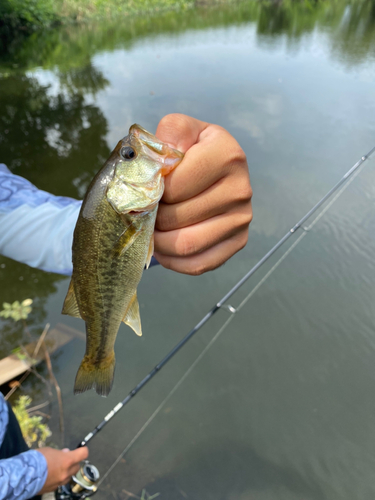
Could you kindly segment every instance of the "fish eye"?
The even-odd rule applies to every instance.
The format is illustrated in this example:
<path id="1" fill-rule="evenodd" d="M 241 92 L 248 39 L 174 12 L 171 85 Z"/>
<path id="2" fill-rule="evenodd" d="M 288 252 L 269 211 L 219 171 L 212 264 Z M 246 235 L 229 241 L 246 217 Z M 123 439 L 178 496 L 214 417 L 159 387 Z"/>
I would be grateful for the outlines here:
<path id="1" fill-rule="evenodd" d="M 135 158 L 136 157 L 136 153 L 132 147 L 122 147 L 120 151 L 121 156 L 126 160 L 130 160 Z"/>

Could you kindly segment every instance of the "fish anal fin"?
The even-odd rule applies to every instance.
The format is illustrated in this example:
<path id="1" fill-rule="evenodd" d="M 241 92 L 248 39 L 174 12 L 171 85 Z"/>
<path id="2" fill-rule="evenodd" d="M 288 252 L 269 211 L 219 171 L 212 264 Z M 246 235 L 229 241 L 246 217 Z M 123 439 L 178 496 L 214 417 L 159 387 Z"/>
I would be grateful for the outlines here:
<path id="1" fill-rule="evenodd" d="M 64 303 L 62 311 L 62 314 L 69 315 L 73 317 L 81 318 L 81 316 L 78 305 L 74 289 L 73 279 L 71 279 L 66 297 Z"/>
<path id="2" fill-rule="evenodd" d="M 154 249 L 154 234 L 152 234 L 150 241 L 150 243 L 146 260 L 146 269 L 148 269 L 153 255 Z"/>
<path id="3" fill-rule="evenodd" d="M 137 293 L 135 292 L 130 302 L 129 306 L 125 315 L 122 321 L 133 329 L 133 330 L 138 336 L 142 336 L 141 322 L 140 317 L 139 309 L 139 305 L 137 297 Z"/>

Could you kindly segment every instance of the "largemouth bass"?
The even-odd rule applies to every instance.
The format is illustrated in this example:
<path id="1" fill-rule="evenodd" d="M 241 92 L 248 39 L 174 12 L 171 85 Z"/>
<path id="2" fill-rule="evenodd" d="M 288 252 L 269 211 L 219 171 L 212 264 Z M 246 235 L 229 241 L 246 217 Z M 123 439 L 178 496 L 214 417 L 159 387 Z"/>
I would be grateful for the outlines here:
<path id="1" fill-rule="evenodd" d="M 120 141 L 105 164 L 92 181 L 84 198 L 74 233 L 73 244 L 73 272 L 62 313 L 81 318 L 86 322 L 86 351 L 75 380 L 74 393 L 80 393 L 94 387 L 98 394 L 105 396 L 109 394 L 113 382 L 115 363 L 114 345 L 118 330 L 122 321 L 131 327 L 137 335 L 142 335 L 137 293 L 137 289 L 144 267 L 149 265 L 153 252 L 153 235 L 158 204 L 164 190 L 164 177 L 182 161 L 183 154 L 163 143 L 136 123 L 129 129 L 129 135 Z"/>

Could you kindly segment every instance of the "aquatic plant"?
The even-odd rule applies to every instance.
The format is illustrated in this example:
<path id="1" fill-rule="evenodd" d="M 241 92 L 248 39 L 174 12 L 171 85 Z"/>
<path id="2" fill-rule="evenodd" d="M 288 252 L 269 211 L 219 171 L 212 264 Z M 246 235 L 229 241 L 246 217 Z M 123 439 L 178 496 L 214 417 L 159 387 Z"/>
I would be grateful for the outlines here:
<path id="1" fill-rule="evenodd" d="M 25 320 L 27 319 L 32 310 L 31 305 L 33 301 L 32 299 L 26 299 L 21 302 L 16 301 L 11 304 L 6 302 L 3 303 L 3 309 L 0 313 L 0 316 L 7 318 L 11 318 L 15 321 L 18 321 L 22 319 Z"/>
<path id="2" fill-rule="evenodd" d="M 60 387 L 54 375 L 50 357 L 44 340 L 51 326 L 47 324 L 39 338 L 32 353 L 30 353 L 21 345 L 12 350 L 12 353 L 16 355 L 20 359 L 27 360 L 29 367 L 19 381 L 14 384 L 9 392 L 6 396 L 6 400 L 12 395 L 27 377 L 31 373 L 33 373 L 46 384 L 50 397 L 52 396 L 50 385 L 53 384 L 55 388 L 58 401 L 60 417 L 60 429 L 62 443 L 64 439 L 64 426 L 63 407 Z M 11 304 L 6 302 L 3 303 L 3 309 L 0 313 L 3 318 L 12 318 L 15 322 L 22 320 L 24 328 L 30 338 L 31 336 L 26 321 L 32 310 L 31 304 L 33 303 L 33 299 L 26 299 L 21 302 L 16 301 Z M 20 398 L 19 403 L 18 410 L 23 421 L 26 433 L 29 433 L 33 427 L 39 425 L 38 422 L 43 425 L 36 419 L 40 417 L 34 417 L 29 422 L 26 418 L 28 402 Z M 36 371 L 34 366 L 37 362 L 40 348 L 43 349 L 46 363 L 49 374 L 50 383 Z M 35 437 L 35 431 L 28 438 Z"/>
<path id="3" fill-rule="evenodd" d="M 22 394 L 12 408 L 20 425 L 22 434 L 28 446 L 31 447 L 36 444 L 39 447 L 44 446 L 47 438 L 52 434 L 47 424 L 42 422 L 43 418 L 42 416 L 32 415 L 29 412 L 28 407 L 31 405 L 32 399 L 28 396 Z"/>

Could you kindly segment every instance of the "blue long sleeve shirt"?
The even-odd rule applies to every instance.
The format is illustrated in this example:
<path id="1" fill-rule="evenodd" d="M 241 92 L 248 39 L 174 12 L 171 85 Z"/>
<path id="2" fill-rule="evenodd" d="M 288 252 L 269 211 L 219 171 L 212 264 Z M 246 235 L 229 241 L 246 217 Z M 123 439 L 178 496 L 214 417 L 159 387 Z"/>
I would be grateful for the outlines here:
<path id="1" fill-rule="evenodd" d="M 27 180 L 11 173 L 5 165 L 0 163 L 0 254 L 43 270 L 69 275 L 72 273 L 72 242 L 74 229 L 82 202 L 71 198 L 53 195 L 39 189 Z"/>
<path id="2" fill-rule="evenodd" d="M 0 254 L 43 270 L 68 275 L 72 275 L 72 248 L 73 234 L 82 202 L 68 197 L 56 196 L 44 191 L 40 190 L 26 179 L 11 173 L 5 164 L 0 164 Z M 150 266 L 157 264 L 157 260 L 153 257 Z"/>
<path id="3" fill-rule="evenodd" d="M 45 458 L 41 453 L 36 450 L 29 450 L 14 457 L 6 459 L 0 460 L 0 500 L 25 500 L 34 496 L 41 490 L 45 483 L 47 476 L 47 463 Z M 0 445 L 1 447 L 8 424 L 8 407 L 1 393 L 0 394 Z"/>

